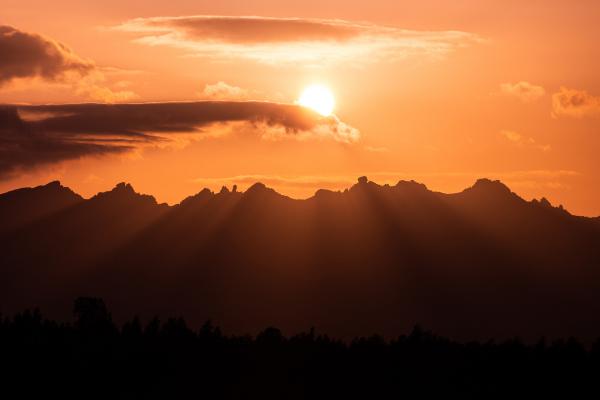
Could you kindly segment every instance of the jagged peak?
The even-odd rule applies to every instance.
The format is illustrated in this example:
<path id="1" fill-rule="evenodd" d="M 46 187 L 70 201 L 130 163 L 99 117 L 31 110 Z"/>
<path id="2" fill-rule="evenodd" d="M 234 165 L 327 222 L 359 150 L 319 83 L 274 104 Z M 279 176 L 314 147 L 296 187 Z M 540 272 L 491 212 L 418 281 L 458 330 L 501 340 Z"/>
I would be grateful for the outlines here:
<path id="1" fill-rule="evenodd" d="M 284 198 L 287 196 L 282 195 L 273 189 L 260 182 L 256 182 L 256 183 L 249 187 L 244 193 L 244 197 L 264 196 L 268 195 L 272 197 L 277 197 Z"/>
<path id="2" fill-rule="evenodd" d="M 14 191 L 32 190 L 36 191 L 43 190 L 51 190 L 64 189 L 68 189 L 67 187 L 63 186 L 59 180 L 55 180 L 45 184 L 36 186 L 34 187 L 26 187 L 17 189 Z"/>
<path id="3" fill-rule="evenodd" d="M 43 185 L 42 185 L 32 188 L 34 190 L 40 190 L 57 192 L 60 191 L 67 191 L 71 193 L 75 194 L 71 189 L 65 186 L 63 186 L 59 180 L 55 180 Z"/>
<path id="4" fill-rule="evenodd" d="M 247 189 L 244 193 L 246 195 L 267 194 L 267 193 L 272 194 L 276 194 L 280 195 L 273 189 L 268 187 L 264 184 L 260 182 L 256 182 Z"/>
<path id="5" fill-rule="evenodd" d="M 264 191 L 268 189 L 265 184 L 264 184 L 261 182 L 256 182 L 247 189 L 245 193 L 257 192 Z"/>
<path id="6" fill-rule="evenodd" d="M 84 198 L 80 195 L 74 192 L 73 190 L 66 186 L 62 185 L 62 183 L 58 180 L 54 180 L 45 185 L 40 187 L 54 192 L 59 192 L 64 195 L 65 194 L 79 199 L 83 199 Z"/>
<path id="7" fill-rule="evenodd" d="M 82 199 L 82 197 L 69 188 L 62 185 L 60 181 L 55 180 L 46 184 L 33 187 L 26 187 L 20 188 L 4 193 L 0 194 L 1 198 L 13 198 L 16 196 L 32 196 L 40 195 L 63 196 L 69 196 L 78 199 Z"/>
<path id="8" fill-rule="evenodd" d="M 552 204 L 551 203 L 546 197 L 542 197 L 539 201 L 540 205 L 545 206 L 543 207 L 553 208 Z"/>
<path id="9" fill-rule="evenodd" d="M 559 205 L 555 207 L 552 204 L 546 197 L 543 197 L 538 200 L 539 199 L 534 199 L 530 202 L 533 204 L 549 210 L 554 210 L 567 214 L 571 215 L 570 214 L 563 206 L 562 204 Z"/>
<path id="10" fill-rule="evenodd" d="M 128 183 L 124 182 L 120 182 L 111 190 L 114 192 L 127 192 L 137 194 L 134 189 L 132 185 Z"/>
<path id="11" fill-rule="evenodd" d="M 139 199 L 157 204 L 156 199 L 150 195 L 137 193 L 131 184 L 124 182 L 119 182 L 113 189 L 109 191 L 99 193 L 91 199 Z"/>
<path id="12" fill-rule="evenodd" d="M 496 193 L 505 193 L 509 194 L 513 192 L 503 183 L 499 180 L 493 180 L 486 178 L 479 178 L 472 187 L 465 190 L 469 190 L 481 192 L 482 191 Z"/>
<path id="13" fill-rule="evenodd" d="M 330 197 L 335 195 L 339 195 L 341 193 L 338 191 L 334 191 L 327 189 L 318 189 L 315 193 L 313 197 L 318 198 Z"/>
<path id="14" fill-rule="evenodd" d="M 203 200 L 211 198 L 214 194 L 211 190 L 207 188 L 203 188 L 201 191 L 193 195 L 187 197 L 180 202 L 179 205 L 188 205 L 197 202 L 203 201 Z"/>
<path id="15" fill-rule="evenodd" d="M 357 178 L 357 183 L 354 184 L 350 189 L 350 191 L 362 190 L 376 188 L 380 188 L 381 186 L 374 182 L 369 180 L 366 176 L 361 176 Z"/>
<path id="16" fill-rule="evenodd" d="M 417 182 L 413 180 L 408 181 L 406 180 L 399 180 L 395 186 L 395 188 L 400 189 L 418 190 L 421 191 L 428 191 L 428 189 L 426 185 L 422 183 Z"/>
<path id="17" fill-rule="evenodd" d="M 58 188 L 59 187 L 63 187 L 60 181 L 58 180 L 54 180 L 42 186 L 49 187 L 54 187 Z"/>

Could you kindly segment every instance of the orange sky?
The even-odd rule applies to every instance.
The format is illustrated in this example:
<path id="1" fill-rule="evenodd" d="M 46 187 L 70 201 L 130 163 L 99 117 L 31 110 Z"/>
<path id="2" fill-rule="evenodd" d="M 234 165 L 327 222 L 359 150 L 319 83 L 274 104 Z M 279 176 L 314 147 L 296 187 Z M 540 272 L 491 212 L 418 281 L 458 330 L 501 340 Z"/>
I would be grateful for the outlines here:
<path id="1" fill-rule="evenodd" d="M 15 158 L 5 143 L 6 171 L 0 171 L 0 192 L 58 179 L 84 196 L 112 188 L 119 181 L 131 182 L 138 191 L 155 195 L 158 200 L 173 203 L 206 187 L 218 190 L 222 184 L 244 188 L 257 179 L 293 197 L 308 197 L 319 187 L 337 189 L 349 186 L 362 174 L 379 183 L 394 183 L 400 179 L 415 179 L 435 190 L 451 192 L 463 189 L 480 177 L 500 179 L 526 199 L 543 196 L 577 214 L 600 216 L 600 162 L 597 155 L 600 144 L 600 65 L 597 40 L 600 36 L 600 3 L 596 1 L 377 1 L 365 2 L 331 1 L 227 1 L 213 2 L 173 0 L 161 3 L 106 0 L 102 2 L 0 0 L 0 25 L 68 46 L 66 71 L 39 73 L 34 68 L 16 76 L 15 67 L 0 62 L 0 103 L 30 105 L 93 102 L 123 103 L 222 100 L 236 103 L 248 101 L 294 104 L 304 87 L 316 82 L 330 87 L 336 98 L 335 118 L 299 133 L 285 121 L 264 117 L 262 108 L 249 120 L 215 120 L 183 135 L 160 121 L 161 141 L 136 141 L 131 151 L 88 152 L 66 158 L 52 154 L 37 163 L 26 152 Z M 57 131 L 44 136 L 49 141 L 74 140 Z M 339 133 L 351 129 L 361 136 L 351 140 Z M 128 131 L 117 139 L 132 139 Z M 5 44 L 16 38 L 5 34 Z"/>

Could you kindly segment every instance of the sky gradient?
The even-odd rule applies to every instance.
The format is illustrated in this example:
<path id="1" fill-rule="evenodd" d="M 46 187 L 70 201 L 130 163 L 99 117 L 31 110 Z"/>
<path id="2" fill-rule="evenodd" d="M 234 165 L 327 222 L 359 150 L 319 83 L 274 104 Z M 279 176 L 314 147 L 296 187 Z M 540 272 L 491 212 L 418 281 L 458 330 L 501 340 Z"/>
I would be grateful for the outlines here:
<path id="1" fill-rule="evenodd" d="M 106 1 L 94 4 L 71 1 L 0 0 L 0 129 L 0 192 L 57 180 L 86 196 L 111 188 L 119 181 L 129 181 L 138 191 L 154 195 L 160 201 L 175 203 L 203 188 L 237 184 L 242 190 L 258 180 L 291 197 L 309 197 L 317 188 L 344 189 L 364 174 L 377 183 L 394 183 L 401 179 L 415 179 L 436 191 L 460 191 L 482 177 L 502 180 L 525 199 L 546 197 L 555 205 L 562 204 L 574 214 L 600 216 L 600 160 L 600 62 L 597 40 L 600 35 L 600 4 L 596 1 L 433 1 L 372 1 L 368 5 L 343 1 L 302 1 L 211 2 L 174 0 L 160 4 L 137 1 Z M 336 98 L 335 116 L 321 117 L 295 104 L 303 89 L 313 83 L 329 87 Z"/>

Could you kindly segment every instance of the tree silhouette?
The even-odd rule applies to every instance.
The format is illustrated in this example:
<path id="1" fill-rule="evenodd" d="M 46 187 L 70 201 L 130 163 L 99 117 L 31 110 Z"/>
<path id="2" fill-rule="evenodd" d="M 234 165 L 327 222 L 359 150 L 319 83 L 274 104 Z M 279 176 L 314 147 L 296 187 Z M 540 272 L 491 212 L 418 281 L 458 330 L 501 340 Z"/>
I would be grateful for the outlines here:
<path id="1" fill-rule="evenodd" d="M 85 297 L 81 297 L 76 299 L 74 303 L 73 312 L 75 319 L 75 325 L 80 331 L 87 332 L 94 332 L 100 334 L 105 334 L 113 330 L 112 318 L 103 300 L 99 298 Z"/>
<path id="2" fill-rule="evenodd" d="M 74 325 L 45 320 L 39 310 L 21 312 L 10 318 L 0 318 L 0 377 L 3 391 L 23 398 L 46 397 L 103 399 L 108 398 L 181 398 L 200 395 L 209 398 L 382 398 L 415 396 L 424 397 L 499 398 L 517 395 L 535 398 L 543 396 L 560 396 L 572 398 L 597 397 L 600 393 L 596 378 L 600 372 L 600 339 L 588 349 L 573 337 L 549 342 L 545 339 L 528 344 L 517 338 L 500 342 L 493 341 L 461 343 L 437 335 L 416 325 L 410 333 L 391 340 L 375 335 L 344 342 L 318 333 L 313 329 L 286 338 L 278 328 L 268 327 L 255 336 L 224 335 L 209 319 L 195 332 L 180 318 L 168 318 L 163 324 L 155 317 L 144 326 L 137 316 L 118 327 L 101 298 L 78 298 L 74 304 Z"/>

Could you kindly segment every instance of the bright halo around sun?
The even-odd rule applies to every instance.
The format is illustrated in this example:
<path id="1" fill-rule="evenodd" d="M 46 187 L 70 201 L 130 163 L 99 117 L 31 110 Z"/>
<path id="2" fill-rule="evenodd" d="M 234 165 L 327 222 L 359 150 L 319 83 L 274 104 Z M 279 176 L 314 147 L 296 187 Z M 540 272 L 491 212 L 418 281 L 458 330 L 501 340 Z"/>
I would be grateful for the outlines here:
<path id="1" fill-rule="evenodd" d="M 309 108 L 326 117 L 332 114 L 335 104 L 334 97 L 330 89 L 322 85 L 311 85 L 303 91 L 298 101 L 299 105 Z"/>

